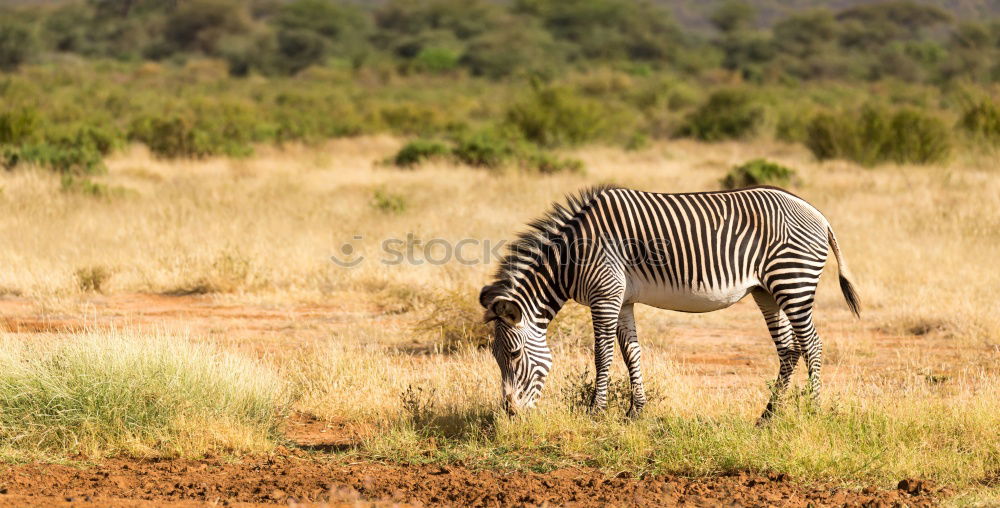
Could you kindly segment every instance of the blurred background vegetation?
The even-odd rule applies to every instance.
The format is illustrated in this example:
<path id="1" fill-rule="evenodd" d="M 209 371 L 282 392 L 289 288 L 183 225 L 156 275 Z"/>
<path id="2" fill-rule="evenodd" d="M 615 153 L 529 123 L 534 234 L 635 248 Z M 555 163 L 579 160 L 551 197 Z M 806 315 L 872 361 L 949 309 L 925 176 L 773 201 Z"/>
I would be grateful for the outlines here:
<path id="1" fill-rule="evenodd" d="M 551 150 L 598 142 L 639 150 L 653 140 L 683 136 L 709 141 L 765 137 L 806 145 L 819 159 L 845 158 L 870 166 L 885 162 L 936 163 L 964 150 L 995 150 L 1000 144 L 1000 3 L 956 0 L 946 2 L 775 0 L 678 1 L 588 0 L 391 0 L 367 3 L 338 0 L 7 0 L 0 8 L 0 165 L 9 169 L 25 163 L 74 174 L 103 171 L 102 156 L 131 142 L 141 142 L 160 157 L 245 156 L 259 143 L 314 142 L 336 137 L 385 132 L 414 140 L 392 161 L 407 168 L 440 156 L 487 168 L 512 166 L 544 172 L 581 169 L 579 162 L 551 154 Z"/>

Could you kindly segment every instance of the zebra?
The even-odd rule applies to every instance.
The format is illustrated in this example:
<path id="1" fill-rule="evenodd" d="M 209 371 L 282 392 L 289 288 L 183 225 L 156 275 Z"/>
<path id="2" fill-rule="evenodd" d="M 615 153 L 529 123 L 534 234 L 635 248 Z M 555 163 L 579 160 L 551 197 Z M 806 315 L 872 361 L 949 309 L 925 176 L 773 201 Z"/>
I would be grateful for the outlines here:
<path id="1" fill-rule="evenodd" d="M 617 341 L 628 371 L 632 393 L 627 416 L 638 417 L 646 403 L 634 311 L 635 303 L 690 313 L 701 313 L 727 308 L 750 294 L 764 316 L 780 362 L 777 377 L 759 423 L 765 422 L 774 415 L 800 356 L 805 360 L 812 397 L 819 398 L 823 346 L 813 322 L 814 294 L 830 248 L 837 259 L 840 288 L 852 313 L 860 318 L 859 300 L 829 221 L 813 206 L 786 190 L 765 185 L 726 191 L 683 193 L 654 193 L 610 186 L 597 186 L 567 196 L 565 204 L 556 204 L 510 244 L 490 284 L 483 287 L 479 296 L 486 323 L 494 322 L 492 352 L 500 368 L 502 381 L 502 407 L 511 415 L 536 405 L 552 365 L 552 354 L 546 339 L 546 328 L 568 299 L 590 307 L 594 334 L 595 388 L 589 410 L 596 412 L 606 409 L 610 366 Z"/>

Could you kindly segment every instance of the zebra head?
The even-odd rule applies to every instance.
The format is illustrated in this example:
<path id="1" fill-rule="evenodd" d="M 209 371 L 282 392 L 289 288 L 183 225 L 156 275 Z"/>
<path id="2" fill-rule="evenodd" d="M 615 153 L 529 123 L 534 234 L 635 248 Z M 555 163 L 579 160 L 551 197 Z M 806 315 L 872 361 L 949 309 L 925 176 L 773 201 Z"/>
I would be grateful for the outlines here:
<path id="1" fill-rule="evenodd" d="M 480 295 L 480 302 L 486 310 L 484 320 L 494 323 L 494 337 L 492 351 L 500 369 L 502 381 L 502 405 L 511 417 L 523 408 L 533 408 L 539 397 L 552 363 L 551 353 L 546 340 L 546 327 L 530 318 L 532 313 L 526 312 L 521 303 L 494 284 L 483 288 Z"/>

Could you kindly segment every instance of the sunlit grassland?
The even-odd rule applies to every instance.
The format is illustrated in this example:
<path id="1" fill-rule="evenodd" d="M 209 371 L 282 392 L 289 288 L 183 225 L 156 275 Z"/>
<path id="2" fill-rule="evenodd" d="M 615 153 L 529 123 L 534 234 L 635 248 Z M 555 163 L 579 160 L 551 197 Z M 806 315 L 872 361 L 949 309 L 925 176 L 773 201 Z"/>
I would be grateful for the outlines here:
<path id="1" fill-rule="evenodd" d="M 100 273 L 102 293 L 208 293 L 221 300 L 279 305 L 319 302 L 369 306 L 401 317 L 393 327 L 359 318 L 355 327 L 263 359 L 232 360 L 216 347 L 170 356 L 183 386 L 211 385 L 210 393 L 165 389 L 161 395 L 194 400 L 196 429 L 241 429 L 232 419 L 249 418 L 245 405 L 222 405 L 224 412 L 205 410 L 230 391 L 253 394 L 252 425 L 228 437 L 190 435 L 151 416 L 123 430 L 119 422 L 145 406 L 121 403 L 122 418 L 110 417 L 89 434 L 56 419 L 27 428 L 4 422 L 3 455 L 14 458 L 77 451 L 95 454 L 198 454 L 207 450 L 260 451 L 275 447 L 274 420 L 288 407 L 371 429 L 347 455 L 414 462 L 461 460 L 474 466 L 542 469 L 583 464 L 614 471 L 707 474 L 739 470 L 785 472 L 798 479 L 888 486 L 905 477 L 925 478 L 977 496 L 995 495 L 1000 461 L 1000 378 L 995 361 L 1000 330 L 995 294 L 1000 272 L 991 268 L 1000 249 L 1000 181 L 993 157 L 963 153 L 945 166 L 885 166 L 868 170 L 846 162 L 816 163 L 803 148 L 771 142 L 706 144 L 684 141 L 660 144 L 635 152 L 596 146 L 569 153 L 587 162 L 587 173 L 540 176 L 431 163 L 408 171 L 379 164 L 401 145 L 393 138 L 357 138 L 313 147 L 259 148 L 254 158 L 162 162 L 136 147 L 108 159 L 109 173 L 93 181 L 122 191 L 98 197 L 60 188 L 59 178 L 43 171 L 21 170 L 0 174 L 0 293 L 38 303 L 39 312 L 72 311 L 96 289 L 84 280 Z M 791 189 L 824 212 L 835 229 L 863 302 L 863 321 L 850 319 L 831 272 L 821 282 L 816 319 L 828 353 L 822 405 L 812 409 L 793 395 L 779 418 L 767 428 L 753 427 L 778 364 L 772 357 L 754 373 L 726 382 L 677 359 L 674 338 L 688 334 L 709 342 L 714 334 L 743 335 L 765 352 L 771 347 L 763 321 L 751 304 L 696 317 L 642 308 L 637 314 L 647 379 L 654 397 L 643 419 L 626 421 L 618 402 L 606 416 L 588 417 L 576 404 L 585 369 L 592 364 L 586 310 L 569 306 L 551 335 L 557 362 L 539 409 L 514 420 L 495 415 L 500 376 L 488 352 L 466 348 L 444 355 L 439 334 L 423 320 L 441 308 L 456 309 L 455 322 L 475 323 L 477 289 L 488 280 L 491 263 L 380 263 L 382 240 L 418 238 L 417 257 L 431 239 L 507 239 L 561 195 L 591 184 L 608 182 L 653 191 L 673 192 L 715 189 L 730 166 L 763 156 L 798 170 L 801 183 Z M 6 386 L 27 386 L 37 378 L 70 382 L 51 366 L 52 358 L 79 357 L 76 365 L 117 365 L 100 378 L 113 387 L 120 377 L 151 384 L 161 370 L 136 358 L 162 358 L 165 346 L 151 347 L 140 332 L 120 332 L 109 342 L 139 356 L 100 355 L 107 337 L 70 334 L 51 352 L 22 337 L 9 337 L 0 360 L 19 367 L 0 371 Z M 348 270 L 329 261 L 346 241 L 366 260 Z M 1 414 L 28 414 L 43 401 L 22 405 L 15 396 Z M 399 206 L 383 206 L 376 195 L 398 197 Z M 894 349 L 874 349 L 886 336 L 894 339 Z M 225 374 L 220 380 L 203 375 L 211 365 Z M 613 379 L 626 379 L 618 360 Z"/>

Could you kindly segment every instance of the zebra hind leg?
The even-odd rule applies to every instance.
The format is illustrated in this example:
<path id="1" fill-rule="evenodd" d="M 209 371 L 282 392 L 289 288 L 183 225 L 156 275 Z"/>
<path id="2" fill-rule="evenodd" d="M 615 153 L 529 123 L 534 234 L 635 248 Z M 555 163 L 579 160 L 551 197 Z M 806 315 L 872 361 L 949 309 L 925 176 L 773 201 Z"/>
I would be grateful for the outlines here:
<path id="1" fill-rule="evenodd" d="M 635 418 L 640 415 L 647 401 L 644 388 L 641 367 L 641 348 L 638 342 L 636 327 L 632 304 L 623 305 L 618 321 L 617 330 L 617 337 L 620 351 L 628 369 L 631 389 L 631 398 L 630 405 L 626 417 Z"/>
<path id="2" fill-rule="evenodd" d="M 594 345 L 595 359 L 595 377 L 594 392 L 590 408 L 591 413 L 603 412 L 607 407 L 607 395 L 610 379 L 610 367 L 613 359 L 615 338 L 618 318 L 621 308 L 621 299 L 614 300 L 610 299 L 597 303 L 591 303 L 591 310 L 595 339 Z"/>
<path id="3" fill-rule="evenodd" d="M 783 395 L 786 390 L 799 358 L 800 351 L 794 331 L 787 317 L 781 310 L 772 296 L 766 290 L 758 289 L 753 292 L 753 296 L 764 317 L 775 345 L 779 361 L 779 372 L 772 388 L 769 400 L 763 412 L 757 422 L 759 426 L 764 424 L 772 418 L 778 409 Z"/>
<path id="4" fill-rule="evenodd" d="M 810 395 L 814 405 L 818 402 L 821 392 L 821 372 L 823 352 L 823 345 L 814 325 L 813 316 L 813 292 L 806 298 L 792 303 L 779 301 L 783 312 L 788 318 L 795 335 L 798 348 L 805 361 L 808 373 Z"/>

